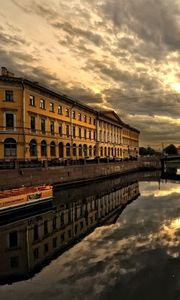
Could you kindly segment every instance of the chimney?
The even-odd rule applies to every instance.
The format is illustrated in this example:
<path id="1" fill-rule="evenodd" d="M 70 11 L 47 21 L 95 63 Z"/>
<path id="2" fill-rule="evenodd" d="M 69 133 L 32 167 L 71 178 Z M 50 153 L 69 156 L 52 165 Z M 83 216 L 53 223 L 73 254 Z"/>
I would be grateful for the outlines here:
<path id="1" fill-rule="evenodd" d="M 14 73 L 13 73 L 9 71 L 8 70 L 6 67 L 1 67 L 1 76 L 8 77 L 14 77 Z"/>

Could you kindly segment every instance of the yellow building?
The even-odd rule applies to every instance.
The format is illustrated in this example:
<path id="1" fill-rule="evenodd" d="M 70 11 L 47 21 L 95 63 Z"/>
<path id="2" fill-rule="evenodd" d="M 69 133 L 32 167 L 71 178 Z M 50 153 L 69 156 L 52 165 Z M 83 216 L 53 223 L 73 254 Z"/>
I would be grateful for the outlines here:
<path id="1" fill-rule="evenodd" d="M 124 123 L 117 114 L 113 111 L 99 111 L 97 118 L 97 143 L 98 155 L 101 157 L 111 157 L 122 158 L 137 157 L 139 149 L 139 131 L 136 129 Z"/>
<path id="2" fill-rule="evenodd" d="M 16 77 L 5 68 L 1 68 L 0 85 L 0 161 L 49 161 L 69 158 L 75 160 L 87 157 L 116 157 L 120 158 L 132 156 L 137 156 L 138 148 L 139 131 L 122 122 L 120 118 L 112 111 L 100 112 L 73 99 L 42 86 L 37 82 L 30 81 L 26 79 Z"/>

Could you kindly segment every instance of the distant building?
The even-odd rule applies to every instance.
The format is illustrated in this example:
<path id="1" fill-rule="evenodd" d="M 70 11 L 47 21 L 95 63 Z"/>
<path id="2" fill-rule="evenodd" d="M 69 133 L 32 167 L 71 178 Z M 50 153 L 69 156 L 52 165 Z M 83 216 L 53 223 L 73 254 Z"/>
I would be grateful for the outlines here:
<path id="1" fill-rule="evenodd" d="M 107 157 L 126 158 L 138 155 L 139 141 L 139 131 L 136 129 L 124 123 L 114 111 L 98 111 L 67 96 L 53 91 L 35 82 L 22 78 L 16 77 L 4 67 L 1 69 L 0 82 L 0 161 L 8 160 L 9 161 L 49 161 L 61 159 L 70 159 L 77 160 L 82 158 Z"/>

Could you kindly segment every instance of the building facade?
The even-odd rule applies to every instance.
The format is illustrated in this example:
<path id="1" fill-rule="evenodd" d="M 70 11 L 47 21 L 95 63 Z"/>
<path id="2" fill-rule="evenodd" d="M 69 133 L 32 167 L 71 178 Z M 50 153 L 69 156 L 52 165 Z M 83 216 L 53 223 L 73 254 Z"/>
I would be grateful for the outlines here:
<path id="1" fill-rule="evenodd" d="M 53 91 L 48 88 L 42 86 L 37 82 L 30 81 L 26 79 L 16 77 L 5 68 L 2 67 L 0 79 L 0 161 L 6 160 L 29 161 L 47 161 L 65 159 L 77 160 L 83 158 L 108 157 L 125 158 L 131 156 L 137 156 L 138 152 L 139 131 L 122 122 L 122 121 L 114 111 L 108 111 L 100 112 L 71 98 Z"/>

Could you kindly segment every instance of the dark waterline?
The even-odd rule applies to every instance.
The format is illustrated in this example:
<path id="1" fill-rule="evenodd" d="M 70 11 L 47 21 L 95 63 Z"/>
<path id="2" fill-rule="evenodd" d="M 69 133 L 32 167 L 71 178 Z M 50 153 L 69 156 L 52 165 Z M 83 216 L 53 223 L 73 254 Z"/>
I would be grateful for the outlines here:
<path id="1" fill-rule="evenodd" d="M 160 180 L 158 173 L 131 174 L 131 175 L 85 186 L 78 189 L 70 189 L 58 192 L 55 196 L 52 209 L 44 213 L 39 212 L 18 221 L 9 220 L 9 224 L 0 226 L 0 275 L 0 299 L 4 300 L 12 298 L 16 300 L 53 299 L 124 299 L 152 300 L 157 299 L 180 300 L 180 187 L 178 182 L 171 182 Z M 9 240 L 9 234 L 14 231 L 18 231 L 18 236 L 11 236 L 11 243 L 18 243 L 14 247 L 10 247 Z"/>

